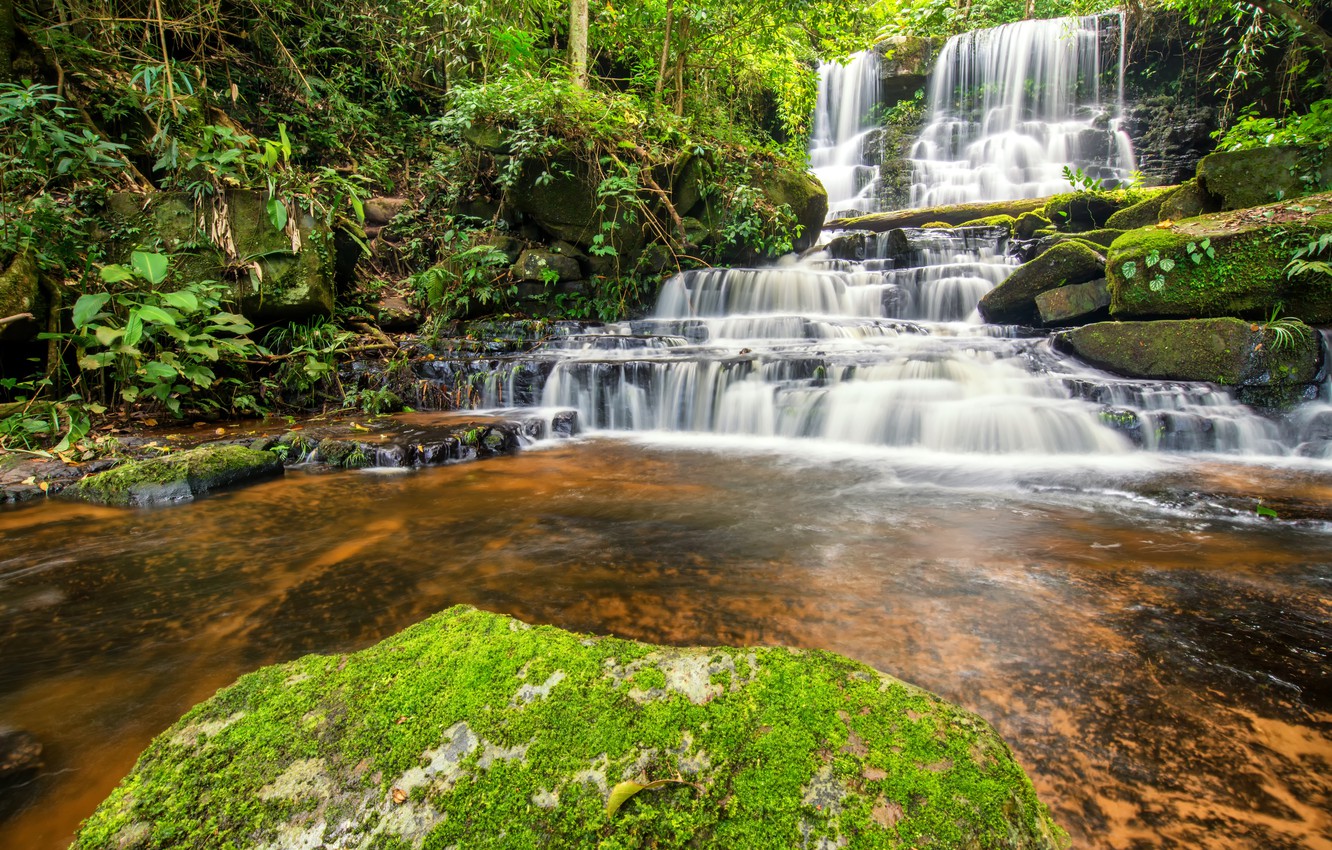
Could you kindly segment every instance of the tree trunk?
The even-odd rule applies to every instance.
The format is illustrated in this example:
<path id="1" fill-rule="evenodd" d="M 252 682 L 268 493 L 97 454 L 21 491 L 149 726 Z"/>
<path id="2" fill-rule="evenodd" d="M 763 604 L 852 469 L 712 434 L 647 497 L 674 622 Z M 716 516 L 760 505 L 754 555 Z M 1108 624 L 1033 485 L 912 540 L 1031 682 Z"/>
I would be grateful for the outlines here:
<path id="1" fill-rule="evenodd" d="M 1035 18 L 1035 0 L 1026 0 L 1024 18 L 1029 20 Z"/>
<path id="2" fill-rule="evenodd" d="M 660 102 L 663 91 L 665 78 L 668 66 L 673 26 L 673 0 L 667 0 L 663 47 L 660 58 L 659 71 L 654 94 L 654 99 Z"/>
<path id="3" fill-rule="evenodd" d="M 12 80 L 12 63 L 15 44 L 15 29 L 13 0 L 0 0 L 0 82 Z"/>
<path id="4" fill-rule="evenodd" d="M 574 85 L 584 88 L 588 87 L 588 48 L 589 4 L 588 0 L 571 0 L 569 55 Z"/>
<path id="5" fill-rule="evenodd" d="M 1304 41 L 1322 52 L 1325 60 L 1332 62 L 1332 37 L 1315 22 L 1306 17 L 1299 11 L 1281 0 L 1247 0 L 1248 4 L 1269 14 L 1283 21 L 1299 32 L 1298 40 Z"/>
<path id="6" fill-rule="evenodd" d="M 688 49 L 690 30 L 690 20 L 686 17 L 682 22 L 680 29 L 680 37 L 677 52 L 678 57 L 675 70 L 676 97 L 675 110 L 676 115 L 683 115 L 685 95 L 685 71 Z"/>

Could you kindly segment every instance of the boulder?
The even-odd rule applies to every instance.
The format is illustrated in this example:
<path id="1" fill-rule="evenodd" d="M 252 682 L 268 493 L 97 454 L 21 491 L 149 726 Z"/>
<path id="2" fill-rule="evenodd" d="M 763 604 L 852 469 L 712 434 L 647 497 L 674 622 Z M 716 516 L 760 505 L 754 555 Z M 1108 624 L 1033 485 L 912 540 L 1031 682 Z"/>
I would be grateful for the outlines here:
<path id="1" fill-rule="evenodd" d="M 1108 308 L 1111 301 L 1106 279 L 1101 278 L 1085 283 L 1062 286 L 1039 294 L 1034 299 L 1041 323 L 1047 326 L 1065 326 L 1085 323 L 1093 319 L 1108 316 Z"/>
<path id="2" fill-rule="evenodd" d="M 376 323 L 381 329 L 391 332 L 408 332 L 416 330 L 420 326 L 422 318 L 418 310 L 411 306 L 405 298 L 395 295 L 389 295 L 378 299 L 371 305 L 371 311 L 374 315 Z"/>
<path id="3" fill-rule="evenodd" d="M 1084 244 L 1070 241 L 1057 244 L 1033 260 L 1019 267 L 1004 281 L 982 297 L 978 306 L 982 317 L 988 322 L 1003 324 L 1024 324 L 1034 322 L 1037 316 L 1035 297 L 1046 291 L 1070 284 L 1084 283 L 1105 276 L 1105 258 Z"/>
<path id="4" fill-rule="evenodd" d="M 793 242 L 794 251 L 801 251 L 815 243 L 818 239 L 828 212 L 828 196 L 826 190 L 815 176 L 807 172 L 790 170 L 778 170 L 757 179 L 757 184 L 771 203 L 778 206 L 788 205 L 802 229 L 801 236 Z"/>
<path id="5" fill-rule="evenodd" d="M 1094 366 L 1123 376 L 1141 379 L 1203 381 L 1250 390 L 1240 399 L 1260 403 L 1276 397 L 1291 402 L 1317 392 L 1317 384 L 1324 376 L 1321 361 L 1321 347 L 1317 332 L 1297 322 L 1282 325 L 1253 323 L 1231 318 L 1096 323 L 1057 335 L 1056 347 L 1068 351 Z"/>
<path id="6" fill-rule="evenodd" d="M 238 445 L 205 445 L 160 457 L 127 462 L 113 469 L 89 476 L 61 493 L 92 502 L 114 505 L 148 506 L 192 500 L 209 492 L 238 484 L 264 479 L 282 474 L 283 464 L 275 454 Z"/>
<path id="7" fill-rule="evenodd" d="M 1034 238 L 1038 230 L 1051 227 L 1051 221 L 1039 212 L 1027 212 L 1017 216 L 1013 229 L 1014 236 L 1020 239 L 1028 240 Z"/>
<path id="8" fill-rule="evenodd" d="M 1198 182 L 1208 194 L 1220 200 L 1220 210 L 1226 211 L 1258 206 L 1280 200 L 1299 197 L 1307 193 L 1332 186 L 1332 158 L 1325 157 L 1317 145 L 1304 146 L 1280 146 L 1214 153 L 1202 158 L 1198 168 Z"/>
<path id="9" fill-rule="evenodd" d="M 1219 202 L 1205 191 L 1196 179 L 1191 179 L 1182 184 L 1163 198 L 1158 214 L 1159 221 L 1176 221 L 1218 211 L 1220 207 Z"/>
<path id="10" fill-rule="evenodd" d="M 509 264 L 515 263 L 525 247 L 523 242 L 515 237 L 499 233 L 493 233 L 487 240 L 489 245 L 504 254 Z"/>
<path id="11" fill-rule="evenodd" d="M 553 251 L 539 250 L 527 250 L 522 252 L 513 268 L 513 273 L 517 279 L 536 282 L 553 282 L 582 279 L 583 275 L 577 259 Z M 554 280 L 548 280 L 552 275 Z"/>
<path id="12" fill-rule="evenodd" d="M 1002 227 L 1008 230 L 1011 234 L 1016 224 L 1016 220 L 1012 215 L 1004 214 L 999 214 L 975 219 L 965 222 L 957 226 L 964 227 Z"/>
<path id="13" fill-rule="evenodd" d="M 505 195 L 508 203 L 526 215 L 544 231 L 555 238 L 586 246 L 590 244 L 593 236 L 601 232 L 598 212 L 597 181 L 581 161 L 571 158 L 544 162 L 532 160 L 524 163 L 518 179 Z"/>
<path id="14" fill-rule="evenodd" d="M 1108 254 L 1107 271 L 1112 298 L 1111 311 L 1116 318 L 1201 318 L 1231 316 L 1264 319 L 1276 314 L 1295 316 L 1310 324 L 1332 323 L 1332 276 L 1309 273 L 1288 277 L 1286 271 L 1293 245 L 1303 245 L 1320 234 L 1332 231 L 1332 192 L 1304 198 L 1297 204 L 1286 203 L 1197 217 L 1174 223 L 1171 227 L 1144 228 L 1125 233 L 1112 244 Z"/>
<path id="15" fill-rule="evenodd" d="M 373 197 L 365 200 L 363 206 L 366 225 L 382 227 L 389 224 L 407 204 L 407 199 L 396 197 Z"/>
<path id="16" fill-rule="evenodd" d="M 29 340 L 45 328 L 49 310 L 48 300 L 40 284 L 39 271 L 35 255 L 30 251 L 23 251 L 10 258 L 0 275 L 0 319 L 28 314 L 29 318 L 20 319 L 0 325 L 0 340 Z"/>
<path id="17" fill-rule="evenodd" d="M 781 648 L 676 648 L 577 634 L 458 606 L 356 654 L 304 658 L 251 673 L 195 708 L 150 744 L 130 774 L 83 824 L 73 846 L 79 850 L 137 846 L 262 848 L 335 846 L 349 850 L 419 847 L 935 847 L 1058 848 L 1068 844 L 1006 745 L 984 720 L 913 686 L 830 652 Z"/>
<path id="18" fill-rule="evenodd" d="M 944 223 L 956 226 L 965 222 L 996 215 L 1019 216 L 1023 213 L 1041 210 L 1051 198 L 1032 199 L 958 204 L 946 206 L 875 213 L 859 217 L 838 219 L 827 224 L 830 229 L 858 229 L 882 232 L 894 229 L 924 226 L 929 223 Z"/>
<path id="19" fill-rule="evenodd" d="M 468 125 L 462 132 L 462 136 L 465 141 L 477 149 L 494 154 L 508 154 L 511 150 L 508 129 L 484 122 L 475 122 Z"/>
<path id="20" fill-rule="evenodd" d="M 891 36 L 874 44 L 873 50 L 879 59 L 880 87 L 880 101 L 888 105 L 913 98 L 917 91 L 924 89 L 936 59 L 946 39 L 914 36 Z"/>
<path id="21" fill-rule="evenodd" d="M 674 178 L 671 182 L 671 201 L 677 213 L 683 217 L 691 214 L 700 203 L 702 196 L 703 183 L 709 165 L 704 157 L 691 155 L 684 160 L 675 171 Z"/>
<path id="22" fill-rule="evenodd" d="M 1043 215 L 1062 231 L 1078 231 L 1104 228 L 1110 216 L 1128 204 L 1116 195 L 1100 192 L 1081 191 L 1057 196 L 1049 200 L 1043 209 Z"/>
<path id="23" fill-rule="evenodd" d="M 1106 227 L 1121 230 L 1129 230 L 1156 224 L 1160 219 L 1162 206 L 1171 192 L 1178 187 L 1170 187 L 1159 192 L 1144 200 L 1130 206 L 1120 209 L 1109 217 L 1106 222 Z"/>

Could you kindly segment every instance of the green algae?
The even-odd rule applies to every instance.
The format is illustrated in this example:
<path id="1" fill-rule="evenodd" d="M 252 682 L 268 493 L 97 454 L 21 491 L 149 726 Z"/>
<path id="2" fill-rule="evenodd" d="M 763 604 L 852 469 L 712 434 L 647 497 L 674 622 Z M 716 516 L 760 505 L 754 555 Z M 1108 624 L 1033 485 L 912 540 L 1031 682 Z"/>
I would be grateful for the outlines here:
<path id="1" fill-rule="evenodd" d="M 917 688 L 832 653 L 771 648 L 670 649 L 611 638 L 592 638 L 457 606 L 354 656 L 311 656 L 249 674 L 194 709 L 150 745 L 132 772 L 83 826 L 75 848 L 151 848 L 333 846 L 348 848 L 571 847 L 1059 847 L 1067 844 L 1004 743 L 984 721 Z M 638 794 L 610 818 L 603 809 L 611 786 L 625 779 L 649 780 L 678 776 L 690 782 Z"/>

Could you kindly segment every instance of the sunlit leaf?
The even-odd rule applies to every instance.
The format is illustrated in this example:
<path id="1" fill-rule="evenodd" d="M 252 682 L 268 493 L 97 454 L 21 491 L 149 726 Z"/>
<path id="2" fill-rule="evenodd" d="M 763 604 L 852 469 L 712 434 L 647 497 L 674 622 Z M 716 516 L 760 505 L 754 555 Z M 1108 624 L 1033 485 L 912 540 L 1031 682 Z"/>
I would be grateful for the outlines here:
<path id="1" fill-rule="evenodd" d="M 74 305 L 72 313 L 72 319 L 75 326 L 79 328 L 87 326 L 97 315 L 112 296 L 108 293 L 93 293 L 80 296 Z"/>
<path id="2" fill-rule="evenodd" d="M 153 286 L 158 286 L 165 280 L 169 264 L 169 257 L 162 254 L 148 252 L 136 251 L 131 254 L 131 264 L 135 271 Z"/>
<path id="3" fill-rule="evenodd" d="M 284 203 L 280 200 L 276 198 L 270 198 L 267 203 L 267 211 L 271 222 L 275 230 L 281 231 L 286 227 L 288 220 L 288 212 Z"/>
<path id="4" fill-rule="evenodd" d="M 199 303 L 197 298 L 193 293 L 185 291 L 180 291 L 163 294 L 162 299 L 166 304 L 188 314 L 197 312 L 199 309 Z"/>

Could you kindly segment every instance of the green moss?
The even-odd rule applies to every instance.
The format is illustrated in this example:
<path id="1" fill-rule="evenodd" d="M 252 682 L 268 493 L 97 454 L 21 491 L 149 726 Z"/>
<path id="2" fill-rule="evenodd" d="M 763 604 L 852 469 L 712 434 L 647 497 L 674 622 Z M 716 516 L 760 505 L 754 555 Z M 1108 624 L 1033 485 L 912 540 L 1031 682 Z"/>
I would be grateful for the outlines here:
<path id="1" fill-rule="evenodd" d="M 956 226 L 964 222 L 1000 215 L 1016 216 L 1041 209 L 1048 199 L 1040 198 L 992 202 L 980 202 L 876 213 L 858 217 L 838 220 L 835 225 L 840 229 L 884 232 L 899 228 L 928 226 L 932 223 L 945 223 Z"/>
<path id="2" fill-rule="evenodd" d="M 326 438 L 319 443 L 317 449 L 317 458 L 324 463 L 337 467 L 347 469 L 357 469 L 372 466 L 374 450 L 355 441 Z"/>
<path id="3" fill-rule="evenodd" d="M 281 474 L 282 462 L 271 453 L 239 445 L 205 446 L 157 458 L 128 462 L 113 469 L 84 479 L 64 492 L 69 495 L 90 501 L 119 505 L 145 505 L 188 500 L 213 490 L 239 483 Z"/>
<path id="4" fill-rule="evenodd" d="M 1100 278 L 1104 273 L 1104 260 L 1097 250 L 1077 240 L 1069 240 L 1058 243 L 1027 263 L 1017 268 L 1008 278 L 982 297 L 978 306 L 981 314 L 987 322 L 1016 324 L 1031 323 L 1037 319 L 1036 297 L 1042 293 L 1060 286 L 1082 283 Z"/>
<path id="5" fill-rule="evenodd" d="M 988 216 L 968 221 L 958 226 L 967 227 L 1005 227 L 1011 233 L 1016 223 L 1016 219 L 1011 215 L 1004 214 L 998 215 Z"/>
<path id="6" fill-rule="evenodd" d="M 1318 145 L 1302 146 L 1279 146 L 1213 153 L 1203 158 L 1198 166 L 1198 181 L 1208 193 L 1220 199 L 1224 210 L 1233 210 L 1262 205 L 1281 199 L 1291 199 L 1332 186 L 1332 157 L 1326 157 Z"/>
<path id="7" fill-rule="evenodd" d="M 0 274 L 0 318 L 26 313 L 33 314 L 34 320 L 23 322 L 13 322 L 0 326 L 0 339 L 29 338 L 45 325 L 49 311 L 48 300 L 40 286 L 38 265 L 32 251 L 24 251 L 6 260 L 8 264 Z"/>
<path id="8" fill-rule="evenodd" d="M 1106 268 L 1112 295 L 1111 314 L 1117 317 L 1215 317 L 1268 318 L 1275 309 L 1313 324 L 1332 321 L 1332 277 L 1311 275 L 1288 278 L 1284 272 L 1294 246 L 1305 244 L 1312 236 L 1332 230 L 1332 193 L 1305 199 L 1295 209 L 1312 211 L 1292 214 L 1289 205 L 1272 205 L 1270 219 L 1264 209 L 1209 215 L 1182 221 L 1169 228 L 1145 228 L 1127 232 L 1111 244 Z M 1201 245 L 1206 239 L 1215 254 L 1209 257 Z M 1158 261 L 1167 258 L 1172 266 L 1163 272 Z"/>
<path id="9" fill-rule="evenodd" d="M 1020 239 L 1031 239 L 1036 237 L 1040 231 L 1051 227 L 1051 221 L 1039 212 L 1028 212 L 1020 215 L 1016 218 L 1013 232 Z"/>
<path id="10" fill-rule="evenodd" d="M 1163 204 L 1176 187 L 1164 187 L 1154 190 L 1151 196 L 1134 204 L 1122 208 L 1110 216 L 1106 223 L 1107 228 L 1126 230 L 1157 224 Z"/>
<path id="11" fill-rule="evenodd" d="M 831 653 L 782 649 L 672 649 L 527 626 L 502 617 L 458 606 L 354 656 L 312 656 L 252 673 L 190 712 L 151 744 L 132 772 L 83 826 L 75 848 L 112 848 L 137 835 L 139 848 L 249 847 L 337 842 L 342 847 L 797 847 L 820 835 L 851 847 L 1059 847 L 1066 843 L 1006 747 L 985 722 L 918 689 Z M 609 788 L 625 778 L 654 779 L 678 775 L 696 783 L 642 792 L 609 818 L 603 809 Z M 887 829 L 874 819 L 875 806 L 900 805 L 903 819 Z"/>

